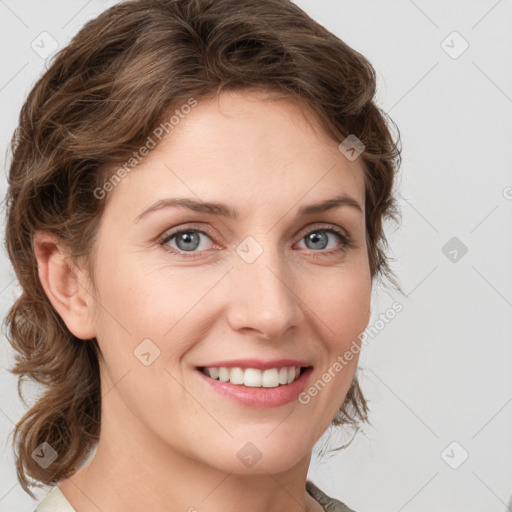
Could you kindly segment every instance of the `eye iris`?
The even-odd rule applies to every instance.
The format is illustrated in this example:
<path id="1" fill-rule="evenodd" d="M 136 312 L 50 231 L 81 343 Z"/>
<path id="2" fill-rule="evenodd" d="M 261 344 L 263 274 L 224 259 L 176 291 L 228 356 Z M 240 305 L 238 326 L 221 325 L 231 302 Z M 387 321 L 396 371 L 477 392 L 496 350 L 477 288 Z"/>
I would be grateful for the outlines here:
<path id="1" fill-rule="evenodd" d="M 199 246 L 200 240 L 199 233 L 191 232 L 181 232 L 176 237 L 176 243 L 179 249 L 186 251 L 194 250 Z M 180 242 L 184 242 L 186 244 L 180 246 Z"/>
<path id="2" fill-rule="evenodd" d="M 309 241 L 313 243 L 313 247 L 309 247 L 307 248 L 322 249 L 326 247 L 328 241 L 327 234 L 324 232 L 316 231 L 306 236 L 306 240 L 307 240 L 306 244 L 307 246 Z M 320 247 L 316 245 L 319 241 L 324 243 L 320 243 Z"/>

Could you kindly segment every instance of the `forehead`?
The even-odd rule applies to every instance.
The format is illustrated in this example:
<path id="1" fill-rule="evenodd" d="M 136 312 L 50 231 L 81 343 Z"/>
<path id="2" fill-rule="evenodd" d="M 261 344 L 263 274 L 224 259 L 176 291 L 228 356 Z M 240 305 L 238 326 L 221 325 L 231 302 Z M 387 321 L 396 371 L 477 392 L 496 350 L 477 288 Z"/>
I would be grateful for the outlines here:
<path id="1" fill-rule="evenodd" d="M 338 149 L 338 142 L 327 134 L 314 113 L 305 106 L 286 98 L 280 98 L 258 91 L 225 91 L 217 96 L 198 100 L 196 106 L 179 116 L 179 120 L 157 146 L 148 153 L 116 186 L 108 200 L 138 209 L 156 198 L 171 196 L 195 196 L 199 199 L 228 201 L 242 211 L 245 207 L 259 207 L 301 201 L 309 202 L 340 194 L 348 194 L 364 204 L 364 176 L 360 159 L 349 161 Z"/>

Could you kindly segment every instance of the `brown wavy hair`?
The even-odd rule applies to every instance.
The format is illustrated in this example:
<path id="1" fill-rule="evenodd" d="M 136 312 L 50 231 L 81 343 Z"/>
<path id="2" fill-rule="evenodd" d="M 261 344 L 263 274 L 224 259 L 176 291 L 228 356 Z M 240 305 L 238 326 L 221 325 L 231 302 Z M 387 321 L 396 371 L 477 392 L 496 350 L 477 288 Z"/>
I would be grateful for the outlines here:
<path id="1" fill-rule="evenodd" d="M 11 141 L 6 210 L 6 247 L 22 291 L 4 319 L 7 339 L 17 353 L 12 373 L 18 375 L 18 391 L 25 404 L 21 384 L 28 378 L 42 385 L 44 390 L 15 427 L 13 440 L 18 478 L 26 492 L 34 497 L 28 486 L 52 485 L 73 474 L 97 442 L 100 433 L 101 401 L 98 340 L 79 340 L 69 330 L 48 299 L 39 280 L 33 242 L 36 231 L 51 231 L 66 245 L 72 258 L 85 261 L 94 285 L 92 255 L 98 224 L 109 198 L 98 200 L 93 191 L 103 186 L 112 169 L 125 163 L 175 107 L 184 104 L 191 96 L 200 100 L 221 90 L 250 88 L 272 91 L 312 108 L 328 134 L 339 142 L 352 133 L 366 145 L 360 157 L 365 176 L 366 232 L 371 279 L 385 277 L 401 291 L 390 267 L 383 222 L 387 218 L 398 221 L 399 213 L 393 192 L 394 178 L 401 164 L 399 131 L 395 139 L 390 129 L 392 121 L 375 103 L 376 73 L 368 60 L 287 0 L 132 0 L 119 3 L 85 24 L 67 46 L 60 50 L 27 96 Z M 331 424 L 342 425 L 368 421 L 368 407 L 355 376 L 345 401 Z M 33 451 L 45 441 L 58 453 L 58 458 L 45 470 L 32 457 Z"/>

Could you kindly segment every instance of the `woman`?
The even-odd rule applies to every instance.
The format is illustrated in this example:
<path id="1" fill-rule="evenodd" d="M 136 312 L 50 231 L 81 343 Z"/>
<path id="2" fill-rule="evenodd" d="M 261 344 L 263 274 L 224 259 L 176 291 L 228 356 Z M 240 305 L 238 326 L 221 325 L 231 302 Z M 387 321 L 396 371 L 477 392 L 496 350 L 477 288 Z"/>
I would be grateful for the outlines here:
<path id="1" fill-rule="evenodd" d="M 120 3 L 86 24 L 35 85 L 23 108 L 13 141 L 7 201 L 6 247 L 23 291 L 5 319 L 10 343 L 19 354 L 13 373 L 41 382 L 46 389 L 14 429 L 18 477 L 24 489 L 43 484 L 53 487 L 36 511 L 193 510 L 352 510 L 326 495 L 306 477 L 313 447 L 329 425 L 350 426 L 367 420 L 368 409 L 356 377 L 360 336 L 369 322 L 371 288 L 381 275 L 395 283 L 386 258 L 383 220 L 397 215 L 392 189 L 401 156 L 382 111 L 374 104 L 375 72 L 368 61 L 289 2 L 281 0 L 133 0 Z"/>

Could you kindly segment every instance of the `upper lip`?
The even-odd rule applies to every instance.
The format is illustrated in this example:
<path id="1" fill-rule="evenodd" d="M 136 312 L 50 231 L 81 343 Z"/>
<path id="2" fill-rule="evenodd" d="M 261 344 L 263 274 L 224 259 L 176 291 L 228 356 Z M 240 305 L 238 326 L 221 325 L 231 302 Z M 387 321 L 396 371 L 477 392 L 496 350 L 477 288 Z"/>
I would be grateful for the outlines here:
<path id="1" fill-rule="evenodd" d="M 256 359 L 240 359 L 234 360 L 218 361 L 199 366 L 197 368 L 225 367 L 232 368 L 230 367 L 253 368 L 263 370 L 275 368 L 290 367 L 308 367 L 312 365 L 309 361 L 292 359 L 279 359 L 267 361 Z"/>

